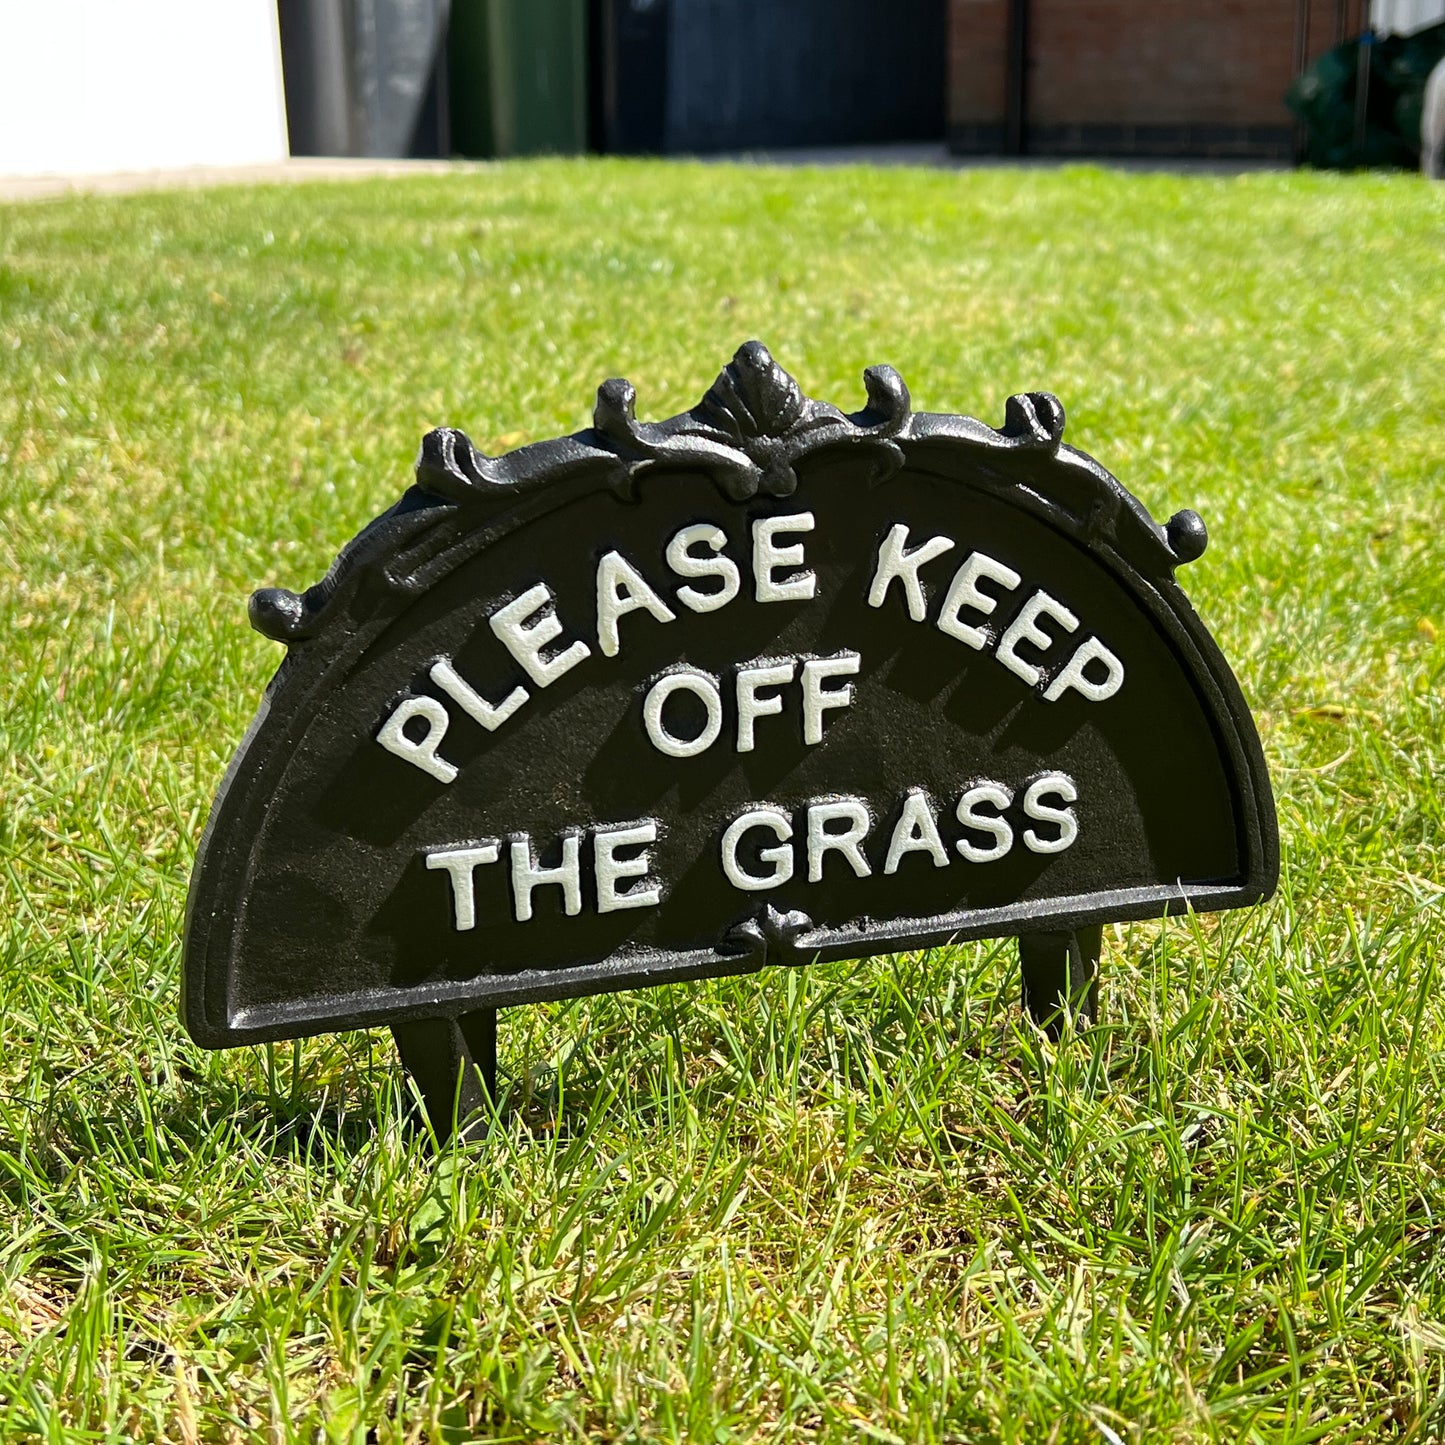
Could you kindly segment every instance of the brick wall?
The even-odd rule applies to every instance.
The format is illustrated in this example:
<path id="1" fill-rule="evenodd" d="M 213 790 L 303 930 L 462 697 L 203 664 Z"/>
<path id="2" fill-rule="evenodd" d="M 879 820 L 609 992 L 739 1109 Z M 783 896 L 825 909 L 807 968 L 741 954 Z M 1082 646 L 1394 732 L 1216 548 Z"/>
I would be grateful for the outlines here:
<path id="1" fill-rule="evenodd" d="M 1006 101 L 1006 65 L 1009 0 L 950 0 L 948 89 L 949 121 L 951 126 L 980 125 L 1002 127 Z"/>
<path id="2" fill-rule="evenodd" d="M 1115 153 L 1289 155 L 1293 123 L 1281 100 L 1297 62 L 1297 0 L 1028 0 L 1027 149 L 1037 153 Z M 949 99 L 950 135 L 956 150 L 995 151 L 1003 147 L 1006 101 L 1009 0 L 950 0 Z M 1336 42 L 1341 0 L 1309 0 L 1309 58 Z M 1358 33 L 1365 0 L 1345 0 L 1346 34 Z"/>

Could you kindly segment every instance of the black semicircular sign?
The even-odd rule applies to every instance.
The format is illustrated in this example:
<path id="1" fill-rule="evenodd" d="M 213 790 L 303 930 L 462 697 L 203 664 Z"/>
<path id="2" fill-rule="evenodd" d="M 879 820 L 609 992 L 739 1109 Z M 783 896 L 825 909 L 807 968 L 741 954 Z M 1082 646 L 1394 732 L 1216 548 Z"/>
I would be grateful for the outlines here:
<path id="1" fill-rule="evenodd" d="M 960 416 L 912 413 L 905 385 L 889 367 L 867 372 L 868 406 L 852 416 L 805 397 L 760 344 L 748 344 L 693 411 L 659 424 L 638 423 L 626 382 L 601 387 L 593 429 L 489 459 L 453 430 L 426 437 L 413 489 L 346 547 L 326 580 L 302 594 L 265 590 L 252 598 L 252 623 L 289 648 L 215 803 L 196 865 L 187 917 L 183 1017 L 198 1042 L 218 1047 L 795 962 L 1249 904 L 1270 894 L 1278 875 L 1275 812 L 1256 730 L 1230 670 L 1173 577 L 1204 548 L 1204 526 L 1188 511 L 1162 527 L 1097 463 L 1062 443 L 1063 410 L 1043 392 L 1012 398 L 1001 432 Z"/>

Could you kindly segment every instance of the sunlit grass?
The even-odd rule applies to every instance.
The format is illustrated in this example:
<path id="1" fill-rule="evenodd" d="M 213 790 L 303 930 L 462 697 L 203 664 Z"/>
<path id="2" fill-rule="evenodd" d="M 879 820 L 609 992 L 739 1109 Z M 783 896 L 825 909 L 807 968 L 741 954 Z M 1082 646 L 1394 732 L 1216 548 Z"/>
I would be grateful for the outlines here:
<path id="1" fill-rule="evenodd" d="M 5 652 L 0 677 L 0 1439 L 788 1439 L 950 1441 L 1440 1440 L 1445 1434 L 1445 869 L 1445 399 L 1440 295 L 1445 193 L 1407 177 L 1186 178 L 1100 173 L 783 171 L 555 161 L 416 180 L 58 202 L 0 209 L 0 551 Z M 424 430 L 457 423 L 489 451 L 585 425 L 598 381 L 625 374 L 651 418 L 687 408 L 748 336 L 762 337 L 810 394 L 856 408 L 864 365 L 896 364 L 921 407 L 1001 419 L 1010 392 L 1045 387 L 1066 403 L 1069 440 L 1100 457 L 1159 516 L 1196 506 L 1214 540 L 1182 577 L 1255 706 L 1278 793 L 1285 862 L 1277 900 L 1250 913 L 1107 931 L 1102 1023 L 1054 1048 L 1021 1022 L 1013 945 L 1003 943 L 625 994 L 504 1014 L 502 1119 L 485 1147 L 436 1156 L 399 1124 L 407 1100 L 384 1034 L 206 1055 L 176 1023 L 179 936 L 190 862 L 211 797 L 280 651 L 244 626 L 252 587 L 312 583 L 356 528 L 399 493 Z"/>

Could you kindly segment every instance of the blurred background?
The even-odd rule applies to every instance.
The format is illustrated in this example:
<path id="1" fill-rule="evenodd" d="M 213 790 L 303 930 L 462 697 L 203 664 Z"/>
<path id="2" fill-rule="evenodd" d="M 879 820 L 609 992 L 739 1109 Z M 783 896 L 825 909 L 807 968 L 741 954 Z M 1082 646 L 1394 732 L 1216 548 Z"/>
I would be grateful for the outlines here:
<path id="1" fill-rule="evenodd" d="M 44 6 L 0 5 L 0 174 L 38 174 L 257 163 L 292 156 L 407 158 L 594 152 L 667 155 L 919 143 L 961 155 L 1187 157 L 1348 166 L 1415 163 L 1426 79 L 1445 51 L 1445 0 L 890 0 L 553 0 L 231 0 L 223 6 L 180 0 L 48 0 Z"/>

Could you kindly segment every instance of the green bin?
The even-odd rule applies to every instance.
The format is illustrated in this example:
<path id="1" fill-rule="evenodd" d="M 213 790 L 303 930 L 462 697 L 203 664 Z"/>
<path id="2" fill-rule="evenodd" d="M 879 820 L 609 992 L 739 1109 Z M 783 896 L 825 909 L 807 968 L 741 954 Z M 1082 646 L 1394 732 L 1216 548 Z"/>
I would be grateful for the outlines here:
<path id="1" fill-rule="evenodd" d="M 587 149 L 588 105 L 587 0 L 453 0 L 448 40 L 451 141 L 453 152 L 466 157 L 494 157 L 541 153 L 578 153 Z"/>

